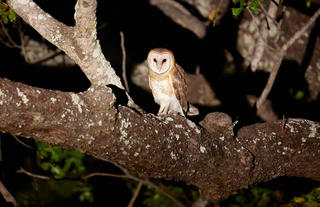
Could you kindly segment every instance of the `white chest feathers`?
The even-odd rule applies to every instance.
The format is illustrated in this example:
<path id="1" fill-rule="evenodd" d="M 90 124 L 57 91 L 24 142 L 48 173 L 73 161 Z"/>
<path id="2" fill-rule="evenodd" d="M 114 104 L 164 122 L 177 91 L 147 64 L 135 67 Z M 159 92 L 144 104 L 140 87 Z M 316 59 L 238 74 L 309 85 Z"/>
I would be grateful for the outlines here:
<path id="1" fill-rule="evenodd" d="M 166 113 L 172 111 L 178 112 L 179 113 L 183 115 L 183 111 L 181 106 L 175 95 L 174 90 L 171 83 L 169 79 L 167 79 L 159 81 L 154 81 L 150 79 L 149 80 L 150 87 L 152 90 L 155 102 L 160 105 L 160 109 L 161 109 L 165 110 L 162 112 Z"/>

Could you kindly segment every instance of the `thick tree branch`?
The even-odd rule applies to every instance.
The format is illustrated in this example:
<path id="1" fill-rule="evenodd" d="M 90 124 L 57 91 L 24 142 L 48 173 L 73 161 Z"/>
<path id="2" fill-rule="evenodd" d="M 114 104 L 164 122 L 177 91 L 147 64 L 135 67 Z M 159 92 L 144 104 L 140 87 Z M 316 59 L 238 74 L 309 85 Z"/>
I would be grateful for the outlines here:
<path id="1" fill-rule="evenodd" d="M 63 51 L 78 64 L 87 77 L 93 85 L 102 85 L 113 84 L 123 89 L 120 79 L 102 53 L 100 44 L 96 37 L 96 0 L 78 0 L 75 9 L 75 16 L 76 24 L 74 27 L 68 26 L 58 21 L 39 7 L 34 1 L 30 0 L 18 1 L 20 0 L 8 0 L 8 4 L 18 15 L 38 32 L 46 39 Z"/>
<path id="2" fill-rule="evenodd" d="M 261 124 L 257 124 L 240 129 L 236 136 L 233 136 L 232 123 L 205 119 L 201 124 L 206 128 L 199 128 L 182 116 L 176 115 L 157 117 L 151 114 L 141 114 L 125 106 L 118 105 L 116 98 L 119 94 L 113 95 L 110 88 L 104 87 L 91 88 L 87 92 L 78 94 L 48 90 L 28 86 L 0 78 L 0 131 L 33 138 L 52 145 L 87 153 L 101 159 L 117 163 L 146 177 L 163 178 L 183 181 L 198 187 L 204 200 L 216 201 L 240 189 L 256 183 L 269 180 L 279 176 L 298 176 L 320 180 L 320 127 L 319 123 L 300 119 L 289 119 L 283 128 L 283 121 L 278 121 Z"/>
<path id="3" fill-rule="evenodd" d="M 173 0 L 149 0 L 150 4 L 157 7 L 166 15 L 171 18 L 174 22 L 178 24 L 184 28 L 189 30 L 193 32 L 198 38 L 203 38 L 206 34 L 206 25 L 202 22 L 196 17 L 191 14 L 188 10 L 179 3 Z"/>

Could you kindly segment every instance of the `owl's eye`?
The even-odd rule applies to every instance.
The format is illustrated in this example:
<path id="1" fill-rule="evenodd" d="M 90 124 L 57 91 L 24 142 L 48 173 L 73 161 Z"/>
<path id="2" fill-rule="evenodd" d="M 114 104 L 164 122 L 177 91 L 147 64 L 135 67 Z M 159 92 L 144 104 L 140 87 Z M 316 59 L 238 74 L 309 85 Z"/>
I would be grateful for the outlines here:
<path id="1" fill-rule="evenodd" d="M 157 61 L 154 57 L 153 61 L 156 63 L 157 63 Z"/>
<path id="2" fill-rule="evenodd" d="M 166 59 L 164 59 L 163 58 L 162 63 L 164 63 L 168 60 Z"/>

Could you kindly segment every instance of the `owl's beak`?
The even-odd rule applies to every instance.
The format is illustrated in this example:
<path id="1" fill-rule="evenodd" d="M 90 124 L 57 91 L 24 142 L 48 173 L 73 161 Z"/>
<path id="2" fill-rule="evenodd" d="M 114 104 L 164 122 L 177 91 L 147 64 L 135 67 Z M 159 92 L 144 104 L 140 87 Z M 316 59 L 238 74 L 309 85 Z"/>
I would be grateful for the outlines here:
<path id="1" fill-rule="evenodd" d="M 157 67 L 159 68 L 159 72 L 161 72 L 162 66 L 162 64 L 161 63 L 157 63 Z"/>

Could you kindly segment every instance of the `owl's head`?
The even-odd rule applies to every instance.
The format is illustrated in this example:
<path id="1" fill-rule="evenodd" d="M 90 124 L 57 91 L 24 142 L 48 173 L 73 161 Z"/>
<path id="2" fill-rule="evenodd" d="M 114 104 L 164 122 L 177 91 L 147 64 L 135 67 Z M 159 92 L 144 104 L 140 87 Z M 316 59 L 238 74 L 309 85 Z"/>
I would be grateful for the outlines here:
<path id="1" fill-rule="evenodd" d="M 175 60 L 173 54 L 170 50 L 161 48 L 155 48 L 157 49 L 153 49 L 149 52 L 147 60 L 149 69 L 150 69 L 155 72 L 155 73 L 160 74 L 167 72 L 175 64 Z"/>

